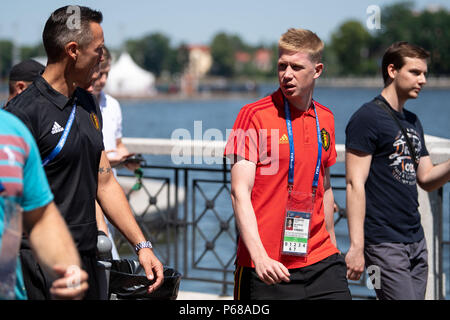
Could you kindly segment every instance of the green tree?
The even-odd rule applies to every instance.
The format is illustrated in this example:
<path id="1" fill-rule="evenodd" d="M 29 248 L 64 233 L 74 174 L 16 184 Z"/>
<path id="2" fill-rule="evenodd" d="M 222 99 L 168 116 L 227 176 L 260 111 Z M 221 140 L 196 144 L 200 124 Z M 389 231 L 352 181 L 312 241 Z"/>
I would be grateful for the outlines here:
<path id="1" fill-rule="evenodd" d="M 189 53 L 188 46 L 185 44 L 181 44 L 176 48 L 171 50 L 169 55 L 167 58 L 167 63 L 168 70 L 171 74 L 182 73 L 186 67 L 189 61 Z"/>
<path id="2" fill-rule="evenodd" d="M 329 48 L 333 51 L 328 54 L 328 59 L 333 58 L 333 53 L 339 63 L 338 72 L 341 75 L 365 75 L 373 73 L 376 69 L 376 63 L 371 57 L 372 36 L 370 34 L 359 21 L 349 20 L 341 25 L 336 32 L 332 34 Z"/>
<path id="3" fill-rule="evenodd" d="M 278 43 L 272 43 L 269 47 L 269 48 L 272 52 L 272 60 L 271 58 L 272 65 L 272 69 L 268 75 L 268 77 L 277 77 L 278 69 L 278 60 L 279 56 L 278 47 Z"/>
<path id="4" fill-rule="evenodd" d="M 155 75 L 159 77 L 163 71 L 166 71 L 173 75 L 173 74 L 182 72 L 188 63 L 188 55 L 189 53 L 186 45 L 182 44 L 176 48 L 172 48 L 170 44 L 170 39 L 162 33 L 157 32 L 144 36 L 143 38 L 130 40 L 126 41 L 125 47 L 137 64 L 143 68 L 154 73 Z"/>
<path id="5" fill-rule="evenodd" d="M 421 46 L 430 52 L 429 73 L 436 75 L 450 75 L 450 12 L 444 9 L 432 10 L 425 10 L 421 12 L 414 11 L 414 3 L 410 1 L 405 1 L 382 8 L 381 13 L 382 13 L 381 20 L 382 25 L 380 30 L 375 35 L 378 48 L 378 53 L 380 57 L 388 46 L 397 41 L 406 41 Z"/>
<path id="6" fill-rule="evenodd" d="M 24 60 L 29 59 L 35 57 L 42 56 L 46 56 L 46 53 L 44 47 L 42 43 L 41 43 L 34 46 L 23 46 L 20 48 L 20 52 L 21 60 Z"/>
<path id="7" fill-rule="evenodd" d="M 416 37 L 416 43 L 421 46 L 430 51 L 429 72 L 436 75 L 450 75 L 450 12 L 444 10 L 440 10 L 436 12 L 423 11 L 419 17 L 418 30 Z"/>
<path id="8" fill-rule="evenodd" d="M 419 19 L 412 11 L 414 3 L 410 1 L 406 1 L 383 7 L 381 10 L 381 28 L 377 35 L 381 39 L 380 43 L 386 47 L 397 41 L 410 41 L 415 38 L 418 26 L 417 24 Z"/>
<path id="9" fill-rule="evenodd" d="M 245 44 L 238 35 L 229 35 L 223 32 L 220 32 L 214 36 L 210 46 L 213 63 L 210 73 L 214 75 L 229 77 L 235 76 L 235 53 L 240 50 L 244 51 L 248 51 L 249 47 Z"/>
<path id="10" fill-rule="evenodd" d="M 7 77 L 12 66 L 12 58 L 13 44 L 11 41 L 7 40 L 0 40 L 0 77 L 3 79 Z"/>
<path id="11" fill-rule="evenodd" d="M 126 48 L 138 65 L 152 72 L 157 76 L 159 76 L 163 70 L 169 70 L 169 64 L 171 51 L 169 38 L 160 33 L 154 33 L 137 40 L 129 40 L 126 44 Z"/>
<path id="12" fill-rule="evenodd" d="M 324 64 L 324 68 L 323 73 L 320 77 L 326 77 L 331 76 L 331 77 L 339 75 L 340 71 L 340 64 L 336 55 L 336 54 L 333 49 L 330 45 L 325 44 L 324 50 L 323 51 L 322 60 Z"/>

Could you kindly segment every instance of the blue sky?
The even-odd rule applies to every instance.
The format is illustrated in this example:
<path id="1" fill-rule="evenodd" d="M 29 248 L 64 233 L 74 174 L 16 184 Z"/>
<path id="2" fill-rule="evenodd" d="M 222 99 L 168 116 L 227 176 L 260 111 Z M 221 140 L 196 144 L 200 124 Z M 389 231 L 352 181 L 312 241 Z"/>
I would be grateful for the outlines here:
<path id="1" fill-rule="evenodd" d="M 366 10 L 372 4 L 380 7 L 396 1 L 376 0 L 311 0 L 307 1 L 295 0 L 227 0 L 223 1 L 207 0 L 108 0 L 92 0 L 65 2 L 54 0 L 42 0 L 38 1 L 2 1 L 0 12 L 0 39 L 5 38 L 13 40 L 20 45 L 40 43 L 42 30 L 46 20 L 53 10 L 66 4 L 80 4 L 102 11 L 104 18 L 103 26 L 107 45 L 113 48 L 118 48 L 124 39 L 137 38 L 152 32 L 162 32 L 171 39 L 173 44 L 184 42 L 191 44 L 208 44 L 216 32 L 222 31 L 239 34 L 246 42 L 253 44 L 275 42 L 281 34 L 291 27 L 300 27 L 314 30 L 323 40 L 327 41 L 332 33 L 344 20 L 353 19 L 361 21 L 364 25 L 368 17 Z M 450 10 L 450 0 L 415 0 L 415 8 L 420 10 L 430 5 L 440 5 Z"/>

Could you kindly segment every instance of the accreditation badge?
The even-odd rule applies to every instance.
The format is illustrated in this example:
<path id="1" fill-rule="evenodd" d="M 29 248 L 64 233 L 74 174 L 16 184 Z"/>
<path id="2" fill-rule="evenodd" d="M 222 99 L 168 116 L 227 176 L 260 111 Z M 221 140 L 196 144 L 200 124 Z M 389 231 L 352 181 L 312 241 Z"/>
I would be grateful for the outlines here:
<path id="1" fill-rule="evenodd" d="M 308 245 L 310 229 L 310 223 L 313 211 L 315 195 L 310 193 L 293 192 L 290 193 L 286 207 L 286 211 L 282 238 L 281 255 L 306 256 L 308 251 Z"/>

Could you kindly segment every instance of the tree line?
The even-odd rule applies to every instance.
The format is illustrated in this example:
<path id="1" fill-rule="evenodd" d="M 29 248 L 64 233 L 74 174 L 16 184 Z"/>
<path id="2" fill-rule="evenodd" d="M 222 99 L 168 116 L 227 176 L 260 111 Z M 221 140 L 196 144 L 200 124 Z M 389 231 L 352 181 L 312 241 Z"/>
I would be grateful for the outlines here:
<path id="1" fill-rule="evenodd" d="M 325 45 L 324 57 L 326 76 L 374 76 L 379 74 L 380 61 L 385 49 L 392 43 L 396 41 L 407 41 L 421 46 L 430 51 L 429 73 L 436 76 L 450 75 L 450 12 L 442 8 L 430 10 L 416 11 L 412 1 L 406 1 L 382 7 L 380 11 L 381 15 L 381 24 L 379 29 L 369 31 L 365 24 L 356 20 L 348 20 L 343 23 L 331 34 L 330 39 Z M 252 45 L 245 43 L 238 34 L 228 34 L 224 32 L 218 32 L 212 39 L 209 45 L 213 63 L 208 75 L 232 78 L 240 77 L 253 78 L 269 78 L 276 75 L 277 43 Z M 173 76 L 182 73 L 189 61 L 189 46 L 184 43 L 174 46 L 168 36 L 160 32 L 155 32 L 137 39 L 130 39 L 126 41 L 123 47 L 128 51 L 138 65 L 160 77 L 166 75 Z M 250 61 L 241 63 L 235 59 L 237 53 L 245 53 L 252 58 L 259 49 L 264 49 L 271 52 L 271 68 L 262 70 Z M 13 43 L 8 40 L 0 40 L 0 77 L 6 78 L 13 61 Z M 25 46 L 20 48 L 19 53 L 21 59 L 45 55 L 42 44 L 35 46 Z"/>

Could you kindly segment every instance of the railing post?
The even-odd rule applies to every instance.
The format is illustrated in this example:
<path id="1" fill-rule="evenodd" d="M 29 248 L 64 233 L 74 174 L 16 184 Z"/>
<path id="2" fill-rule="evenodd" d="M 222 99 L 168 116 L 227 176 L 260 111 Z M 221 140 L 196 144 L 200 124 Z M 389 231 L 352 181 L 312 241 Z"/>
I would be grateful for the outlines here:
<path id="1" fill-rule="evenodd" d="M 184 169 L 184 187 L 185 191 L 184 204 L 184 214 L 183 218 L 184 234 L 184 239 L 183 243 L 184 247 L 183 258 L 184 256 L 183 263 L 183 274 L 186 275 L 188 274 L 188 249 L 189 251 L 188 244 L 188 194 L 189 190 L 188 183 L 188 170 Z"/>
<path id="2" fill-rule="evenodd" d="M 435 254 L 436 269 L 435 267 L 436 274 L 435 289 L 435 298 L 441 300 L 445 298 L 444 287 L 444 283 L 443 256 L 443 245 L 443 227 L 444 223 L 443 218 L 443 189 L 442 187 L 437 190 L 430 193 L 430 200 L 433 214 L 434 218 L 434 231 L 436 236 L 435 239 L 437 242 L 434 247 L 435 247 L 437 251 Z"/>
<path id="3" fill-rule="evenodd" d="M 442 280 L 443 282 L 442 247 L 442 193 L 442 188 L 436 191 L 430 192 L 429 193 L 425 191 L 418 186 L 419 202 L 419 209 L 421 216 L 421 221 L 425 234 L 425 238 L 427 242 L 429 274 L 425 299 L 428 300 L 433 300 L 440 299 L 444 296 L 442 291 L 443 287 Z"/>
<path id="4" fill-rule="evenodd" d="M 179 190 L 179 169 L 175 167 L 175 178 L 174 182 L 175 186 L 175 192 L 174 196 L 175 202 L 175 208 L 174 213 L 171 219 L 173 219 L 174 233 L 175 233 L 174 238 L 175 238 L 174 249 L 174 256 L 175 254 L 174 261 L 175 268 L 177 271 L 179 267 L 178 260 L 178 256 L 179 252 L 178 248 L 179 242 L 179 194 L 178 196 Z"/>

